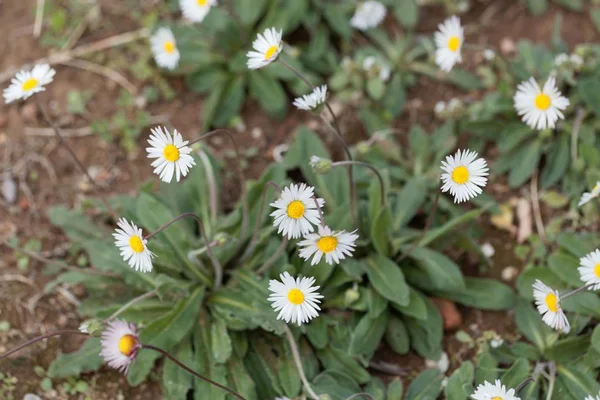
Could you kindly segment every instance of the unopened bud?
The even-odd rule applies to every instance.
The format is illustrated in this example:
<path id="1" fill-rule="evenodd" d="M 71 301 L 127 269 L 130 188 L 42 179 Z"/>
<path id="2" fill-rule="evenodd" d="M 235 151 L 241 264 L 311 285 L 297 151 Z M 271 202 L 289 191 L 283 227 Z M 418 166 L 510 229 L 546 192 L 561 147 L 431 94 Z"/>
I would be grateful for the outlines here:
<path id="1" fill-rule="evenodd" d="M 95 319 L 85 320 L 81 325 L 80 324 L 79 331 L 83 333 L 87 333 L 92 336 L 98 336 L 101 331 L 102 331 L 104 327 L 104 323 L 102 321 Z"/>
<path id="2" fill-rule="evenodd" d="M 317 156 L 312 156 L 309 163 L 314 172 L 322 175 L 327 174 L 331 171 L 332 167 L 332 160 L 328 159 L 321 158 Z"/>
<path id="3" fill-rule="evenodd" d="M 223 232 L 218 232 L 215 236 L 214 242 L 216 243 L 216 246 L 222 246 L 228 243 L 230 238 L 231 237 L 227 234 Z"/>
<path id="4" fill-rule="evenodd" d="M 350 288 L 345 291 L 344 300 L 346 305 L 349 305 L 359 300 L 360 296 L 360 292 L 355 288 Z"/>

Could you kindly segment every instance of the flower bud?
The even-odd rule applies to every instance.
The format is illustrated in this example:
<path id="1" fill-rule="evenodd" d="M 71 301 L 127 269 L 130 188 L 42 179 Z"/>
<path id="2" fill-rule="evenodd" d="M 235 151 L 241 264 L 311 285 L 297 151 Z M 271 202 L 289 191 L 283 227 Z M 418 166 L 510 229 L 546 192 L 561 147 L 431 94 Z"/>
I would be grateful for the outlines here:
<path id="1" fill-rule="evenodd" d="M 99 334 L 104 328 L 104 323 L 101 321 L 97 319 L 92 319 L 84 321 L 80 326 L 79 329 L 80 332 L 87 333 L 92 336 L 99 336 Z"/>
<path id="2" fill-rule="evenodd" d="M 309 163 L 314 172 L 321 175 L 327 174 L 331 171 L 332 167 L 332 161 L 329 159 L 324 159 L 317 156 L 312 156 Z"/>

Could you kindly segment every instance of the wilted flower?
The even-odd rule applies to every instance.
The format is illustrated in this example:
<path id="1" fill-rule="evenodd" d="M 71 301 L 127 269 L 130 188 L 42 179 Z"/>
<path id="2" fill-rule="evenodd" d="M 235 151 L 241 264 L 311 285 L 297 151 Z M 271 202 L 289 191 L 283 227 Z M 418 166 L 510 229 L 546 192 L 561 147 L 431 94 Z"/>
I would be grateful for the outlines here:
<path id="1" fill-rule="evenodd" d="M 8 88 L 4 89 L 3 96 L 7 104 L 20 99 L 26 99 L 34 94 L 45 90 L 44 86 L 52 82 L 54 76 L 56 71 L 47 64 L 38 64 L 40 65 L 35 65 L 31 71 L 25 70 L 18 72 L 14 78 L 12 78 L 11 83 Z"/>
<path id="2" fill-rule="evenodd" d="M 438 25 L 438 32 L 434 33 L 434 38 L 436 46 L 435 62 L 444 71 L 449 72 L 455 64 L 462 61 L 461 50 L 464 39 L 464 31 L 460 23 L 460 18 L 453 16 L 444 21 L 442 24 Z"/>
<path id="3" fill-rule="evenodd" d="M 281 283 L 277 280 L 270 280 L 269 285 L 269 289 L 273 294 L 267 299 L 273 303 L 272 306 L 276 312 L 279 311 L 278 319 L 282 319 L 287 323 L 291 322 L 300 325 L 308 322 L 312 319 L 318 316 L 318 312 L 320 308 L 317 304 L 323 296 L 318 293 L 319 286 L 313 286 L 315 279 L 306 277 L 294 279 L 287 271 L 280 275 Z"/>
<path id="4" fill-rule="evenodd" d="M 558 119 L 565 119 L 562 111 L 566 109 L 569 104 L 569 100 L 561 95 L 556 86 L 555 77 L 549 77 L 541 90 L 534 78 L 532 78 L 518 85 L 517 92 L 514 97 L 514 104 L 518 114 L 521 115 L 524 122 L 533 129 L 539 129 L 554 128 Z"/>

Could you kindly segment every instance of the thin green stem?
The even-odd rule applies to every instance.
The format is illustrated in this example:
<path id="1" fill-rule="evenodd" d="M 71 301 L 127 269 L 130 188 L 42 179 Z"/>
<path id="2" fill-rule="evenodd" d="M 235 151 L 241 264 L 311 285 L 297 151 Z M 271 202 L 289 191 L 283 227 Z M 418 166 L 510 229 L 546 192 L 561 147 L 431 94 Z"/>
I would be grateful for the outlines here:
<path id="1" fill-rule="evenodd" d="M 548 367 L 550 374 L 549 385 L 547 393 L 546 400 L 552 400 L 552 398 L 556 377 L 556 366 L 554 362 L 551 362 L 548 366 Z"/>
<path id="2" fill-rule="evenodd" d="M 153 289 L 153 291 L 148 292 L 141 295 L 133 299 L 124 305 L 104 321 L 104 322 L 108 322 L 112 320 L 132 306 L 139 302 L 154 296 L 157 295 L 157 291 Z"/>
<path id="3" fill-rule="evenodd" d="M 178 221 L 184 218 L 188 217 L 192 217 L 198 223 L 200 232 L 203 239 L 206 245 L 206 249 L 209 257 L 213 265 L 214 273 L 214 282 L 213 289 L 217 290 L 221 285 L 223 277 L 223 272 L 222 267 L 219 261 L 215 256 L 210 245 L 210 243 L 207 237 L 203 222 L 200 217 L 195 214 L 191 212 L 187 212 L 180 215 L 176 217 L 145 237 L 144 239 L 148 240 L 168 227 Z"/>
<path id="4" fill-rule="evenodd" d="M 295 363 L 302 382 L 306 391 L 307 391 L 309 396 L 315 400 L 319 400 L 319 395 L 316 394 L 308 381 L 304 372 L 298 347 L 291 331 L 287 324 L 283 324 L 289 345 L 292 351 L 293 357 Z"/>
<path id="5" fill-rule="evenodd" d="M 580 292 L 588 289 L 596 285 L 596 283 L 590 283 L 592 284 L 588 284 L 576 289 L 566 294 L 561 296 L 560 300 L 562 301 L 571 296 Z"/>
<path id="6" fill-rule="evenodd" d="M 29 340 L 1 355 L 0 356 L 0 360 L 9 356 L 35 343 L 40 341 L 51 337 L 65 335 L 65 334 L 78 335 L 89 336 L 89 334 L 76 330 L 60 330 L 58 331 L 50 332 L 40 336 L 34 338 Z"/>
<path id="7" fill-rule="evenodd" d="M 371 170 L 376 176 L 379 182 L 380 187 L 381 201 L 381 206 L 385 206 L 386 202 L 386 198 L 385 187 L 382 175 L 380 173 L 377 168 L 370 164 L 365 162 L 357 161 L 341 161 L 337 162 L 333 162 L 331 165 L 332 167 L 343 166 L 348 166 L 355 165 L 365 167 Z"/>
<path id="8" fill-rule="evenodd" d="M 288 242 L 288 238 L 287 237 L 283 237 L 279 247 L 277 249 L 272 255 L 256 272 L 258 274 L 262 274 L 266 272 L 279 258 L 284 251 Z"/>
<path id="9" fill-rule="evenodd" d="M 524 380 L 515 388 L 515 392 L 518 393 L 528 384 L 535 381 L 535 379 L 531 376 Z"/>
<path id="10" fill-rule="evenodd" d="M 205 381 L 212 385 L 216 386 L 232 395 L 237 398 L 241 400 L 246 400 L 243 396 L 231 389 L 217 382 L 198 373 L 183 363 L 166 351 L 160 348 L 151 345 L 145 344 L 140 344 L 142 349 L 148 349 L 153 350 L 161 354 L 166 357 L 182 369 L 196 377 Z"/>

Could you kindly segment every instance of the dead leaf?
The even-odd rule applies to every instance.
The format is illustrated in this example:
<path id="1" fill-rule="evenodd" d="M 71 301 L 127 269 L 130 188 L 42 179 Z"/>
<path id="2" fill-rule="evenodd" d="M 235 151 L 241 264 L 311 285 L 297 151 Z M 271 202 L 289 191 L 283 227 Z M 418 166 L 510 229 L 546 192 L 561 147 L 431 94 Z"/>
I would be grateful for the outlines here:
<path id="1" fill-rule="evenodd" d="M 503 203 L 499 205 L 501 213 L 497 214 L 491 216 L 490 221 L 494 226 L 500 229 L 505 230 L 513 234 L 516 233 L 517 229 L 513 224 L 514 214 L 511 205 L 507 203 Z"/>
<path id="2" fill-rule="evenodd" d="M 517 208 L 517 218 L 519 223 L 517 235 L 517 242 L 522 243 L 528 238 L 532 235 L 532 219 L 531 206 L 529 201 L 524 198 L 520 198 L 517 203 L 516 210 Z"/>

